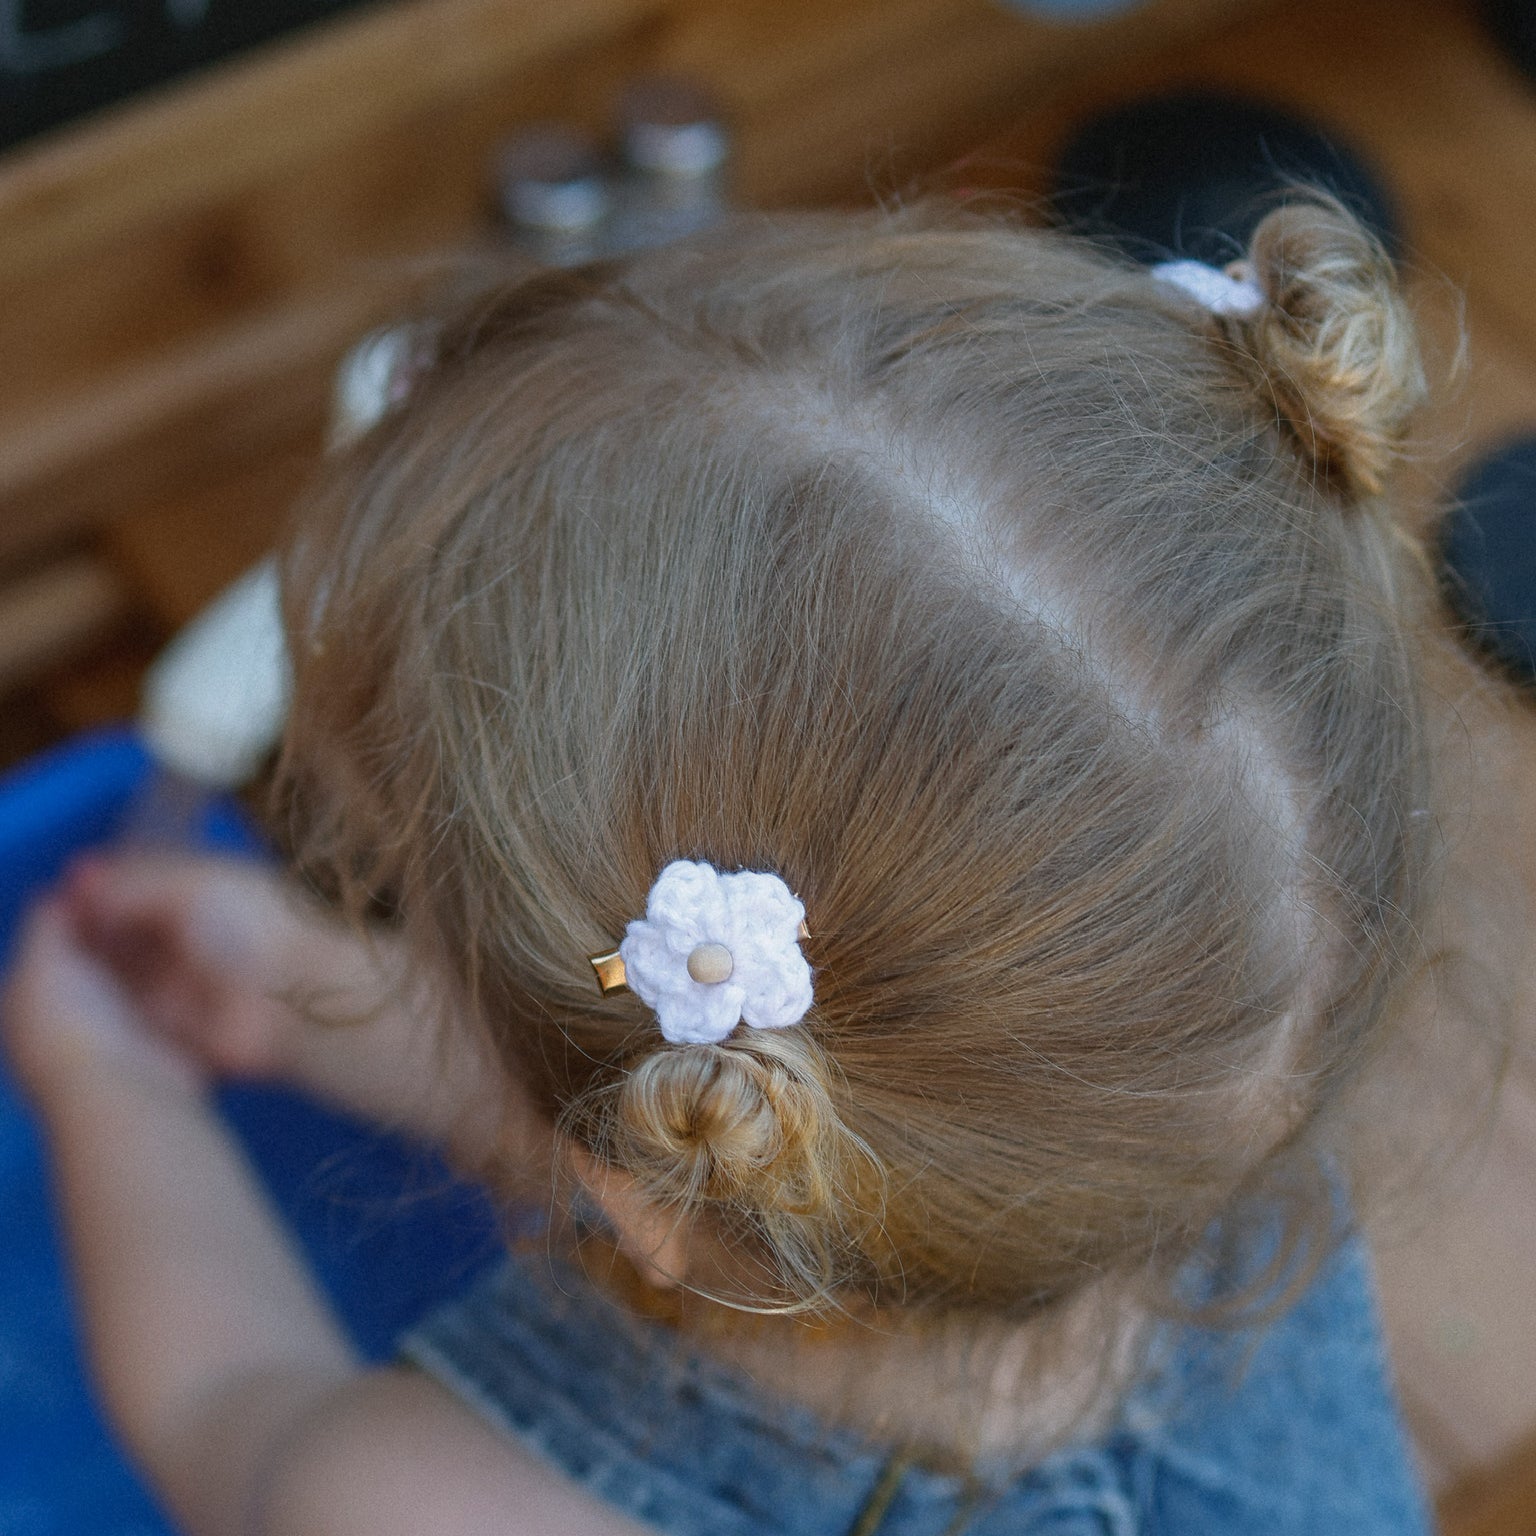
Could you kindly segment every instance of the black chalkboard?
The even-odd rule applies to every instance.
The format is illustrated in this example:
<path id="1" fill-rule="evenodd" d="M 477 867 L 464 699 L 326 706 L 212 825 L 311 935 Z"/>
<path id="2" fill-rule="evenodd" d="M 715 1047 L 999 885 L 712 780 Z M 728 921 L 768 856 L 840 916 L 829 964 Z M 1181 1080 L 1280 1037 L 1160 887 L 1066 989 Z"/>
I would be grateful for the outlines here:
<path id="1" fill-rule="evenodd" d="M 0 0 L 0 149 L 251 46 L 367 2 L 363 0 Z"/>

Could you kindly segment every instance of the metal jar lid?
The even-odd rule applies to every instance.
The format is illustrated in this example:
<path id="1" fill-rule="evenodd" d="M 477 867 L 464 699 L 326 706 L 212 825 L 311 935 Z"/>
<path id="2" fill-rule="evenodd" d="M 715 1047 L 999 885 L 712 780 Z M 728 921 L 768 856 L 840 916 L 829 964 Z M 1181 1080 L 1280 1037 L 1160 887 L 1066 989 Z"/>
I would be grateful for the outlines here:
<path id="1" fill-rule="evenodd" d="M 498 183 L 501 209 L 508 222 L 517 227 L 559 234 L 580 234 L 596 228 L 610 212 L 610 196 L 600 152 L 590 137 L 560 124 L 538 124 L 522 130 L 503 150 L 498 164 Z"/>
<path id="2" fill-rule="evenodd" d="M 718 99 L 705 86 L 683 77 L 655 76 L 632 80 L 619 98 L 618 122 L 622 152 L 627 166 L 636 171 L 682 178 L 707 177 L 722 168 L 730 153 L 730 140 Z"/>

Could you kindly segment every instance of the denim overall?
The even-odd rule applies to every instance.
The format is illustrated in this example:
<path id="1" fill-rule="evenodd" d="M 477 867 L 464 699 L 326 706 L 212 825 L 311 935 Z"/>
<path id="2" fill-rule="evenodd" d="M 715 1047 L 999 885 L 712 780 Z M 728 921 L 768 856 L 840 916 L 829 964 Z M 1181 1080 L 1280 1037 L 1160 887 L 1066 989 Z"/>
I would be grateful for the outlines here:
<path id="1" fill-rule="evenodd" d="M 467 1296 L 430 1316 L 404 1339 L 402 1353 L 526 1448 L 599 1498 L 668 1536 L 1155 1536 L 1426 1536 L 1432 1526 L 1410 1460 L 1383 1358 L 1369 1264 L 1359 1243 L 1339 1250 L 1291 1311 L 1266 1329 L 1234 1333 L 1168 1325 L 1153 1355 L 1160 1362 L 1120 1408 L 1114 1429 L 1101 1440 L 1060 1451 L 1024 1474 L 994 1485 L 913 1465 L 900 1451 L 823 1423 L 807 1410 L 767 1398 L 741 1374 L 689 1351 L 667 1326 L 635 1318 L 547 1257 L 509 1259 Z"/>

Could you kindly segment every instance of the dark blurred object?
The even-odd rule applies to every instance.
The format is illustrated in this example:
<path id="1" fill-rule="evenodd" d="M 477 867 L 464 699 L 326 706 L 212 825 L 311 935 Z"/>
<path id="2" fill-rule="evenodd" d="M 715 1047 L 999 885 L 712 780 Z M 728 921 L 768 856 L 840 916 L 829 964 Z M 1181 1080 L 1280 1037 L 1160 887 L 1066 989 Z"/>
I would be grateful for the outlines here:
<path id="1" fill-rule="evenodd" d="M 28 5 L 0 3 L 0 148 L 51 128 L 244 49 L 358 6 L 363 0 L 240 0 L 239 4 L 212 4 L 210 0 L 120 0 L 94 6 L 36 0 Z"/>
<path id="2" fill-rule="evenodd" d="M 1474 466 L 1464 478 L 1446 527 L 1445 546 L 1448 597 L 1477 642 L 1525 683 L 1536 683 L 1536 438 L 1517 439 Z"/>
<path id="3" fill-rule="evenodd" d="M 1044 20 L 1063 24 L 1077 23 L 1090 24 L 1118 14 L 1136 9 L 1147 0 L 1002 0 L 1008 8 Z"/>
<path id="4" fill-rule="evenodd" d="M 1341 199 L 1395 253 L 1398 243 L 1390 197 L 1358 157 L 1310 124 L 1277 109 L 1233 97 L 1193 92 L 1139 101 L 1091 118 L 1080 127 L 1058 158 L 1051 204 L 1057 222 L 1148 263 L 1179 255 L 1220 266 L 1242 256 L 1259 221 L 1295 183 L 1327 188 Z"/>
<path id="5" fill-rule="evenodd" d="M 1536 0 L 1483 0 L 1482 11 L 1486 23 L 1500 47 L 1527 77 L 1536 82 Z"/>
<path id="6" fill-rule="evenodd" d="M 570 266 L 603 255 L 613 201 L 600 149 L 590 137 L 561 124 L 541 124 L 524 129 L 502 151 L 498 167 L 498 198 L 501 215 L 511 236 L 536 259 L 548 265 Z"/>
<path id="7" fill-rule="evenodd" d="M 617 122 L 621 168 L 610 248 L 618 252 L 666 244 L 705 229 L 722 217 L 726 204 L 726 188 L 731 142 L 720 103 L 706 87 L 685 77 L 655 76 L 630 81 L 619 99 Z"/>

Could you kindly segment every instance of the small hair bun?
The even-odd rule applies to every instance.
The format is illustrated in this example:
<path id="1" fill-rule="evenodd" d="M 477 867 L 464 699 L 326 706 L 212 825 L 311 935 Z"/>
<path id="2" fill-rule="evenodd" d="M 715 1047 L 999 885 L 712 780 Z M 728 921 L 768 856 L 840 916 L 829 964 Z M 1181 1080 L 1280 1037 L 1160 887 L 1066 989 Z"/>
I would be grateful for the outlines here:
<path id="1" fill-rule="evenodd" d="M 1402 448 L 1411 421 L 1425 394 L 1425 380 L 1413 324 L 1398 288 L 1392 263 L 1381 245 L 1335 198 L 1314 191 L 1269 214 L 1255 230 L 1248 261 L 1268 303 L 1234 325 L 1261 371 L 1265 385 L 1304 454 L 1351 499 L 1380 495 Z"/>
<path id="2" fill-rule="evenodd" d="M 668 1192 L 708 1199 L 774 1204 L 785 1198 L 802 1200 L 824 1121 L 833 1116 L 824 1083 L 801 1049 L 767 1046 L 759 1039 L 742 1048 L 700 1047 L 654 1052 L 632 1069 L 620 1095 L 619 1114 L 623 1151 L 630 1166 L 674 1187 Z"/>
<path id="3" fill-rule="evenodd" d="M 662 1206 L 689 1212 L 709 1208 L 746 1215 L 753 1230 L 767 1240 L 794 1293 L 813 1301 L 824 1297 L 854 1264 L 855 1232 L 877 1205 L 878 1170 L 867 1148 L 845 1125 L 830 1094 L 831 1064 L 802 1031 L 754 1032 L 726 1043 L 667 1048 L 647 1055 L 623 1079 L 604 1146 L 605 1155 L 636 1178 L 649 1197 Z"/>

